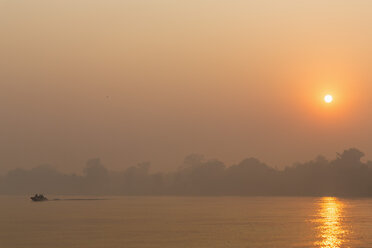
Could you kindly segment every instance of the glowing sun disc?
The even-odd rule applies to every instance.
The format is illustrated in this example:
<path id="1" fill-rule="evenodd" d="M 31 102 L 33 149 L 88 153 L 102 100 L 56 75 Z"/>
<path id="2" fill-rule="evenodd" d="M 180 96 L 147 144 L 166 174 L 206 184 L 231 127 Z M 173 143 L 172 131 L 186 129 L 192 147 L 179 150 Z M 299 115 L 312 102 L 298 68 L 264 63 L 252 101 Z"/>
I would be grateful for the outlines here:
<path id="1" fill-rule="evenodd" d="M 324 97 L 324 101 L 327 103 L 329 103 L 333 102 L 333 96 L 331 95 L 327 95 Z"/>

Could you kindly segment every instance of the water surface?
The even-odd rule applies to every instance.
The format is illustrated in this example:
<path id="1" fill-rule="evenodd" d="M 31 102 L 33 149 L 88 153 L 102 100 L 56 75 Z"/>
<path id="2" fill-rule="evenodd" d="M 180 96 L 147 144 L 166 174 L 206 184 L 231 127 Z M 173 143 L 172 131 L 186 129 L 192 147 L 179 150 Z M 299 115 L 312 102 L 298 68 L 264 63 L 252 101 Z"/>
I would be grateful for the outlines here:
<path id="1" fill-rule="evenodd" d="M 85 248 L 105 247 L 109 248 L 120 247 L 214 247 L 322 247 L 327 248 L 350 247 L 372 247 L 372 199 L 343 199 L 330 197 L 320 198 L 270 197 L 104 197 L 106 200 L 96 200 L 98 197 L 74 197 L 50 196 L 50 198 L 67 199 L 92 199 L 87 201 L 81 200 L 64 200 L 44 202 L 32 202 L 26 197 L 1 196 L 0 201 L 0 247 L 13 248 L 37 247 L 42 248 L 74 247 Z"/>

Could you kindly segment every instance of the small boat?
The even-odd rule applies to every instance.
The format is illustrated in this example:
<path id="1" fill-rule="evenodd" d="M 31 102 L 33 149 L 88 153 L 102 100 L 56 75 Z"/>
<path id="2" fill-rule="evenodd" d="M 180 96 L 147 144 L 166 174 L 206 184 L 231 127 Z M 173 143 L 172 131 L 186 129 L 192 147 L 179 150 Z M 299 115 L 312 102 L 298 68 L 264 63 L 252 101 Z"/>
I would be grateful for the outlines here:
<path id="1" fill-rule="evenodd" d="M 46 201 L 48 200 L 44 195 L 40 194 L 41 195 L 35 194 L 36 195 L 29 198 L 33 201 Z"/>

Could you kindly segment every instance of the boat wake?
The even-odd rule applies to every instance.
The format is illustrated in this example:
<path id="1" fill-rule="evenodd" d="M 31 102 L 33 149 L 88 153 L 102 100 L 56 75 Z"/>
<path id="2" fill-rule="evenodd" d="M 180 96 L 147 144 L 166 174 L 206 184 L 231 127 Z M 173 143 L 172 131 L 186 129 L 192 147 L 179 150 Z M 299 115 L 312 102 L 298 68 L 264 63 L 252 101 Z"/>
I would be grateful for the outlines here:
<path id="1" fill-rule="evenodd" d="M 56 198 L 49 200 L 52 201 L 94 201 L 107 200 L 109 199 L 103 198 L 87 198 L 89 199 L 85 198 L 75 198 L 65 199 Z"/>

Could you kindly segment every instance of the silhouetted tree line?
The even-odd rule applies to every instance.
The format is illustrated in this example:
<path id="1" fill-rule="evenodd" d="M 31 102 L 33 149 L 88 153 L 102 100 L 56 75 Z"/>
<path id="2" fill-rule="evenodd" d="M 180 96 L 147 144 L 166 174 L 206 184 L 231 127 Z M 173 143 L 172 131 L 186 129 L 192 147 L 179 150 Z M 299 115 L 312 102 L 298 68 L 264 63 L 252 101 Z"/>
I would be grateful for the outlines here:
<path id="1" fill-rule="evenodd" d="M 99 159 L 93 159 L 88 161 L 82 175 L 71 174 L 67 175 L 59 172 L 50 166 L 40 166 L 30 170 L 20 169 L 11 170 L 4 176 L 0 178 L 0 194 L 32 194 L 37 193 L 54 194 L 141 195 L 196 195 L 215 196 L 230 195 L 255 196 L 372 196 L 372 162 L 362 162 L 363 153 L 356 149 L 349 149 L 337 155 L 336 159 L 328 161 L 324 156 L 319 156 L 314 160 L 304 163 L 299 163 L 281 170 L 274 169 L 254 158 L 245 159 L 238 164 L 227 167 L 223 162 L 216 160 L 207 160 L 201 155 L 194 154 L 186 157 L 183 164 L 177 171 L 170 173 L 149 173 L 150 163 L 143 163 L 130 167 L 123 171 L 117 172 L 110 171 L 104 167 Z"/>

